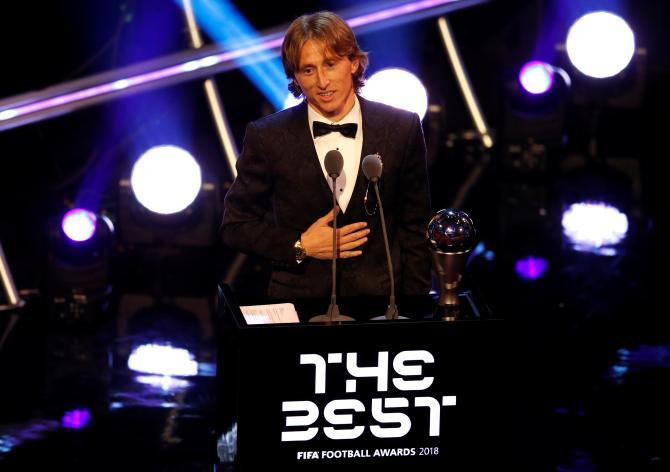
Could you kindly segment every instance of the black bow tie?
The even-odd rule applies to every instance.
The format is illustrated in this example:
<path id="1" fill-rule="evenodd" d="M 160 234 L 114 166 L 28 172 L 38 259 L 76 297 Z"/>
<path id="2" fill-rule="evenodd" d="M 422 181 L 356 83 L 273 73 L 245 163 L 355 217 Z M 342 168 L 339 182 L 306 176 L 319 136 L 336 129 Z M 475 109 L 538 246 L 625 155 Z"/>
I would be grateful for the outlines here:
<path id="1" fill-rule="evenodd" d="M 355 123 L 350 123 L 339 125 L 334 125 L 318 121 L 313 121 L 313 132 L 315 137 L 321 136 L 333 132 L 340 132 L 344 136 L 350 138 L 355 138 L 357 131 L 358 125 Z"/>

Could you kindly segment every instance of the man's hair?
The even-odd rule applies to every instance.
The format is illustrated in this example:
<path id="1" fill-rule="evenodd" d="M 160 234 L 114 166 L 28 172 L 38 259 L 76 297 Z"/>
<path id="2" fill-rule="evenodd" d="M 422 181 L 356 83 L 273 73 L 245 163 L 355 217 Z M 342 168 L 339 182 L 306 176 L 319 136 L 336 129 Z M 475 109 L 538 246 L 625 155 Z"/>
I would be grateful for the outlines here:
<path id="1" fill-rule="evenodd" d="M 353 75 L 354 91 L 359 92 L 364 83 L 364 73 L 368 63 L 368 54 L 360 49 L 353 31 L 344 20 L 332 12 L 323 11 L 315 13 L 303 15 L 294 20 L 289 27 L 283 41 L 282 50 L 282 62 L 287 77 L 290 81 L 288 88 L 296 98 L 302 95 L 301 89 L 295 81 L 294 77 L 299 67 L 302 46 L 309 40 L 315 40 L 321 42 L 325 45 L 326 50 L 340 57 L 347 57 L 351 61 L 358 59 L 359 63 L 358 69 Z"/>

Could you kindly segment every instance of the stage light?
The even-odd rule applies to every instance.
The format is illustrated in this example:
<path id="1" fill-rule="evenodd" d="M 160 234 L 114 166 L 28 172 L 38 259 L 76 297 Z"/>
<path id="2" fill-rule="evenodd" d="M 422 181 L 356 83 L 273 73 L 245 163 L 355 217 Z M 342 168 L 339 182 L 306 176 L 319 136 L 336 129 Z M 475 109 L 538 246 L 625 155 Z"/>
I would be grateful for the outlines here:
<path id="1" fill-rule="evenodd" d="M 518 276 L 523 279 L 530 280 L 541 278 L 546 272 L 549 266 L 547 260 L 541 257 L 536 257 L 531 255 L 519 260 L 515 264 L 515 271 Z"/>
<path id="2" fill-rule="evenodd" d="M 130 181 L 133 192 L 138 201 L 146 208 L 153 212 L 165 215 L 177 213 L 188 207 L 195 199 L 200 191 L 202 184 L 202 179 L 200 167 L 192 155 L 179 147 L 168 145 L 164 145 L 151 148 L 138 159 L 133 168 Z"/>
<path id="3" fill-rule="evenodd" d="M 89 409 L 84 408 L 82 409 L 77 409 L 68 411 L 63 414 L 61 421 L 63 428 L 70 429 L 82 429 L 86 427 L 90 422 L 91 418 L 91 414 Z"/>
<path id="4" fill-rule="evenodd" d="M 51 319 L 58 322 L 77 323 L 81 322 L 90 323 L 95 320 L 99 311 L 105 308 L 111 289 L 111 279 L 110 256 L 114 234 L 114 226 L 107 216 L 81 208 L 75 208 L 68 211 L 61 217 L 52 217 L 47 224 L 47 233 L 48 243 L 46 280 L 47 292 L 51 302 L 49 306 Z"/>
<path id="5" fill-rule="evenodd" d="M 541 61 L 529 61 L 521 69 L 518 76 L 518 79 L 524 90 L 530 94 L 537 95 L 543 94 L 550 90 L 554 82 L 554 69 L 551 65 Z"/>
<path id="6" fill-rule="evenodd" d="M 628 231 L 629 226 L 628 217 L 617 208 L 604 202 L 579 202 L 571 204 L 563 214 L 561 221 L 564 235 L 575 250 L 582 252 L 590 252 L 602 255 L 615 255 L 618 251 L 613 247 L 622 242 Z"/>
<path id="7" fill-rule="evenodd" d="M 192 386 L 192 383 L 186 380 L 165 375 L 138 375 L 134 379 L 139 383 L 161 389 L 162 391 L 169 392 L 175 392 L 184 390 Z"/>
<path id="8" fill-rule="evenodd" d="M 261 36 L 250 23 L 230 0 L 216 0 L 204 2 L 193 2 L 193 9 L 198 25 L 214 40 L 219 44 L 231 49 L 249 46 L 258 42 Z M 281 61 L 278 57 L 270 51 L 263 49 L 251 52 L 245 57 L 245 64 L 241 64 L 242 71 L 276 109 L 280 109 L 287 84 Z M 214 66 L 221 60 L 216 56 L 211 56 L 205 64 L 200 60 L 196 61 L 197 68 Z M 183 8 L 183 0 L 177 0 L 178 5 Z"/>
<path id="9" fill-rule="evenodd" d="M 61 218 L 51 218 L 47 225 L 50 248 L 60 257 L 74 263 L 83 263 L 98 259 L 99 253 L 106 250 L 114 233 L 114 225 L 106 215 L 96 213 L 83 208 L 75 208 L 67 211 Z"/>
<path id="10" fill-rule="evenodd" d="M 428 101 L 427 92 L 421 81 L 413 74 L 403 69 L 391 68 L 381 70 L 375 73 L 368 78 L 361 92 L 362 96 L 367 99 L 383 103 L 398 108 L 417 113 L 422 120 L 425 115 L 428 107 Z"/>
<path id="11" fill-rule="evenodd" d="M 71 112 L 81 108 L 142 91 L 146 91 L 159 87 L 215 75 L 253 62 L 257 53 L 263 52 L 277 55 L 283 39 L 282 32 L 273 30 L 259 36 L 258 42 L 230 50 L 213 46 L 207 48 L 214 67 L 207 67 L 201 62 L 197 73 L 183 69 L 183 65 L 201 58 L 203 51 L 199 49 L 189 49 L 177 55 L 173 54 L 90 77 L 85 80 L 78 79 L 34 93 L 17 95 L 2 101 L 0 105 L 0 131 Z M 429 17 L 438 15 L 477 3 L 451 0 L 419 0 L 411 2 L 401 2 L 379 10 L 379 6 L 361 4 L 339 13 L 357 33 L 370 32 Z M 208 20 L 207 12 L 197 15 L 200 22 Z M 205 24 L 201 26 L 216 39 L 216 32 L 211 32 Z M 280 105 L 285 92 L 283 88 L 278 95 Z M 221 24 L 216 24 L 217 31 L 223 31 Z"/>
<path id="12" fill-rule="evenodd" d="M 182 211 L 171 214 L 162 214 L 152 211 L 141 204 L 135 196 L 129 179 L 125 178 L 119 181 L 119 207 L 118 222 L 120 241 L 126 245 L 141 245 L 145 247 L 161 245 L 166 245 L 186 248 L 187 247 L 212 248 L 217 245 L 219 239 L 217 233 L 221 211 L 220 206 L 219 188 L 215 182 L 211 181 L 204 182 L 196 199 Z"/>
<path id="13" fill-rule="evenodd" d="M 145 344 L 139 346 L 133 350 L 128 359 L 128 368 L 133 371 L 142 373 L 155 374 L 166 376 L 195 376 L 198 372 L 198 363 L 194 359 L 194 355 L 186 349 L 173 347 L 169 345 L 155 344 Z"/>
<path id="14" fill-rule="evenodd" d="M 566 47 L 569 58 L 573 65 L 585 75 L 595 78 L 606 78 L 614 76 L 621 72 L 630 62 L 635 50 L 635 38 L 632 30 L 622 18 L 612 13 L 603 11 L 589 13 L 581 17 L 571 26 L 566 39 Z"/>
<path id="15" fill-rule="evenodd" d="M 564 69 L 538 60 L 526 62 L 521 68 L 510 68 L 506 74 L 502 127 L 497 131 L 502 150 L 501 159 L 502 167 L 514 173 L 539 174 L 547 172 L 553 155 L 557 154 L 564 142 L 566 105 L 572 81 Z"/>
<path id="16" fill-rule="evenodd" d="M 82 242 L 87 241 L 92 238 L 96 230 L 97 224 L 97 219 L 94 213 L 81 208 L 76 208 L 69 211 L 63 216 L 61 224 L 62 230 L 69 239 L 75 242 Z"/>

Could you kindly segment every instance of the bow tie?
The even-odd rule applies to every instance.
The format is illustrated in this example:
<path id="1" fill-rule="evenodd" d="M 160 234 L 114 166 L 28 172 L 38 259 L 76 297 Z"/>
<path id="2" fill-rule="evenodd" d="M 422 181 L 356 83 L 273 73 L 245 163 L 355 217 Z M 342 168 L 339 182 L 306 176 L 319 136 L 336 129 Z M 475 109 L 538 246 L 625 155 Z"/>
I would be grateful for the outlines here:
<path id="1" fill-rule="evenodd" d="M 355 123 L 350 123 L 339 125 L 334 125 L 318 121 L 313 121 L 313 132 L 315 137 L 321 136 L 333 132 L 340 132 L 344 136 L 350 138 L 355 138 L 357 131 L 358 125 Z"/>

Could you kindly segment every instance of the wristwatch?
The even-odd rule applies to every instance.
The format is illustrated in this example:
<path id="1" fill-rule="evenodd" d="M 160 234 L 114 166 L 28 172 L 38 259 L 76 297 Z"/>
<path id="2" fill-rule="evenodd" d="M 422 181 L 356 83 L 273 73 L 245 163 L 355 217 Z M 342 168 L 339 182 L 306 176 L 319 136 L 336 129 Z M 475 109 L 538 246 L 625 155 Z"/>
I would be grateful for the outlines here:
<path id="1" fill-rule="evenodd" d="M 302 262 L 307 256 L 307 254 L 304 248 L 303 247 L 300 239 L 299 239 L 295 242 L 294 247 L 296 260 L 298 264 Z"/>

